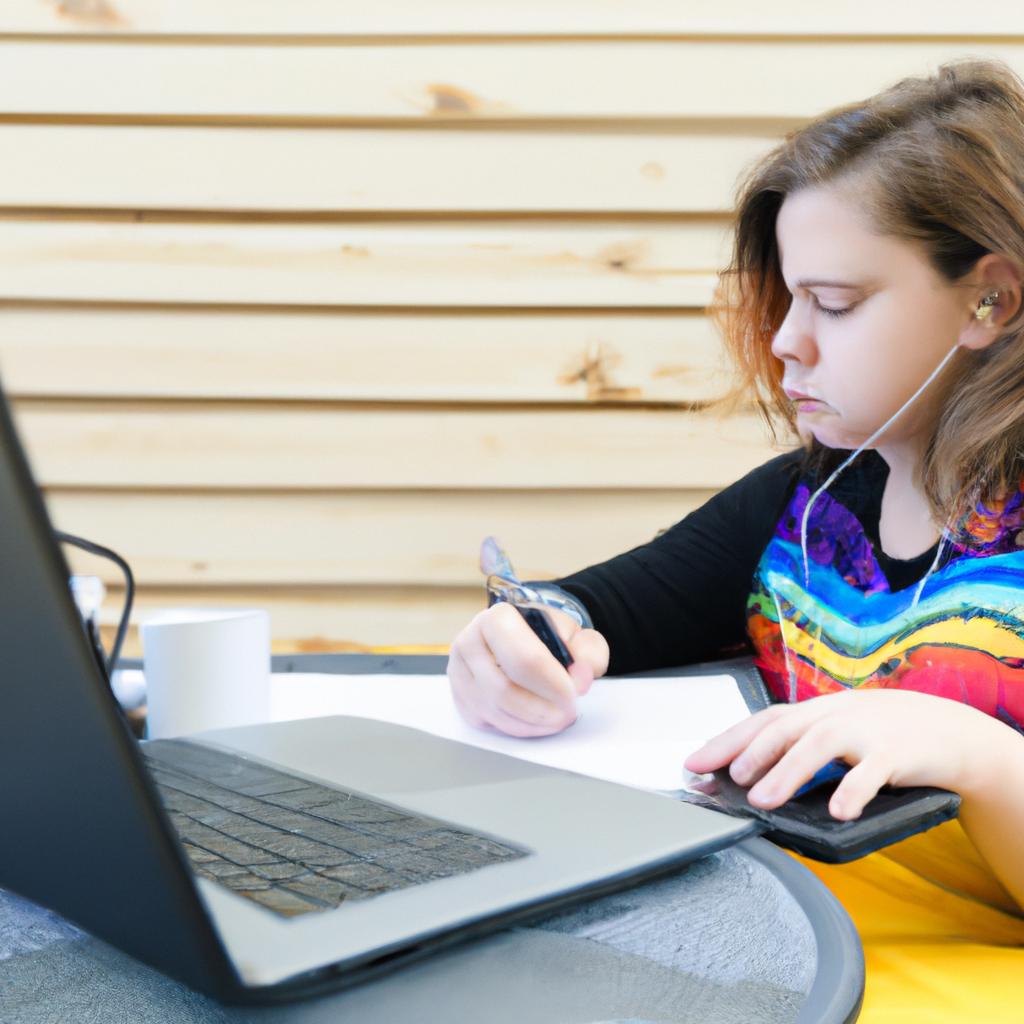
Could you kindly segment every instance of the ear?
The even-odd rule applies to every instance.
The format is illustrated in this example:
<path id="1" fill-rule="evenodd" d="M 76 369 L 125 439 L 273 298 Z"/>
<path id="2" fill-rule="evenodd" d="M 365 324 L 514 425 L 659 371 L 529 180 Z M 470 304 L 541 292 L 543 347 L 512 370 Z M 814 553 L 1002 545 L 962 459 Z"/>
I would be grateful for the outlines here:
<path id="1" fill-rule="evenodd" d="M 966 319 L 959 336 L 960 347 L 979 350 L 987 347 L 1003 336 L 1002 328 L 1020 311 L 1024 295 L 1024 275 L 1021 267 L 1008 258 L 991 252 L 981 258 L 966 279 L 965 293 L 968 297 L 969 306 Z M 997 299 L 990 312 L 984 319 L 978 319 L 976 315 L 979 308 L 985 308 L 981 300 L 997 292 Z"/>

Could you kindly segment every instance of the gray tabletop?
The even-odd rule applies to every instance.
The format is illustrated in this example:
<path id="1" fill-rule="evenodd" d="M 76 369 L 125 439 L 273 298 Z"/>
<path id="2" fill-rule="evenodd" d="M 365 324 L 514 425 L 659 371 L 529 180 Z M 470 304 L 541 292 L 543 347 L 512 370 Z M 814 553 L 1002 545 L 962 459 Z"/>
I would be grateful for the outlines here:
<path id="1" fill-rule="evenodd" d="M 0 889 L 0 1019 L 6 1024 L 126 1020 L 143 1024 L 311 1024 L 342 1019 L 370 1022 L 533 1021 L 539 1024 L 622 1020 L 714 1024 L 729 1022 L 841 1022 L 855 1019 L 863 987 L 863 962 L 856 934 L 842 909 L 809 872 L 763 839 L 753 839 L 700 860 L 675 874 L 587 903 L 575 909 L 442 952 L 385 977 L 336 994 L 285 1007 L 231 1008 L 214 1003 L 75 928 L 58 916 Z"/>
<path id="2" fill-rule="evenodd" d="M 716 1024 L 727 1022 L 844 1022 L 856 1019 L 863 991 L 864 969 L 860 941 L 847 915 L 823 885 L 796 861 L 764 840 L 750 839 L 672 874 L 537 921 L 440 952 L 382 978 L 335 994 L 283 1007 L 249 1008 L 225 1007 L 195 993 L 75 928 L 58 916 L 0 889 L 0 1020 L 7 1024 L 103 1021 L 190 1024 L 310 1024 L 338 1020 L 369 1022 L 557 1022 L 638 1021 Z M 352 655 L 275 659 L 274 671 L 396 672 L 438 671 L 444 660 Z"/>

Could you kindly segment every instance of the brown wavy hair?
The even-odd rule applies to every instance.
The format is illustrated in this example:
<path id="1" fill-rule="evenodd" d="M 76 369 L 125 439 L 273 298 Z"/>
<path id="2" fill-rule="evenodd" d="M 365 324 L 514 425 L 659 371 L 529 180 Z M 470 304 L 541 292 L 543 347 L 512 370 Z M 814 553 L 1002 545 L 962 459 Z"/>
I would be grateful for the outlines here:
<path id="1" fill-rule="evenodd" d="M 1005 63 L 974 59 L 945 63 L 932 76 L 907 78 L 867 100 L 835 109 L 790 134 L 751 169 L 739 187 L 732 259 L 721 277 L 711 313 L 740 372 L 736 392 L 749 402 L 752 395 L 776 437 L 780 423 L 795 432 L 794 412 L 781 387 L 783 365 L 769 348 L 788 311 L 789 295 L 782 276 L 775 232 L 777 214 L 786 196 L 807 186 L 856 185 L 858 199 L 876 231 L 918 244 L 936 270 L 950 283 L 959 283 L 984 254 L 999 253 L 1024 268 L 1024 83 Z M 960 350 L 936 385 L 941 408 L 921 465 L 921 483 L 938 524 L 953 524 L 979 501 L 990 503 L 1004 497 L 1024 476 L 1024 314 L 1018 310 L 990 346 L 980 351 Z M 836 464 L 837 457 L 815 441 L 807 441 L 808 459 L 823 468 Z"/>

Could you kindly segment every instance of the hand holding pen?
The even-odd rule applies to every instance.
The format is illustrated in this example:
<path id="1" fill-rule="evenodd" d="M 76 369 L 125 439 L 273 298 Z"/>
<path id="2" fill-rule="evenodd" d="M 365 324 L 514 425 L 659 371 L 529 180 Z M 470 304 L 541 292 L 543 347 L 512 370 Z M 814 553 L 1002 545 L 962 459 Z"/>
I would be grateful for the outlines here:
<path id="1" fill-rule="evenodd" d="M 547 583 L 520 582 L 497 541 L 487 537 L 481 548 L 481 568 L 487 578 L 489 607 L 475 616 L 453 641 L 447 671 L 455 703 L 463 717 L 473 725 L 492 728 L 511 735 L 527 737 L 551 735 L 571 725 L 577 717 L 576 699 L 587 692 L 594 679 L 606 672 L 608 661 L 608 643 L 591 625 L 584 609 L 567 594 Z"/>

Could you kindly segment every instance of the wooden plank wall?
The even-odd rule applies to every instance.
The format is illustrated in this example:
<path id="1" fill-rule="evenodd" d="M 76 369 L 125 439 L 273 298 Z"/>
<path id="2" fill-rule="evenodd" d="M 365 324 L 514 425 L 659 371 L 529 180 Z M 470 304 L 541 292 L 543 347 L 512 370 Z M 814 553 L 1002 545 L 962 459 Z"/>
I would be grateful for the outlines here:
<path id="1" fill-rule="evenodd" d="M 0 370 L 57 524 L 122 550 L 138 570 L 141 613 L 164 604 L 227 603 L 270 607 L 278 650 L 334 649 L 363 644 L 444 644 L 481 603 L 475 548 L 489 531 L 503 538 L 525 576 L 557 575 L 643 541 L 772 453 L 755 419 L 741 412 L 726 420 L 704 409 L 728 377 L 704 311 L 726 251 L 733 190 L 740 171 L 788 130 L 818 112 L 965 53 L 997 56 L 1024 69 L 1024 12 L 1003 9 L 997 38 L 975 11 L 918 0 L 850 5 L 571 0 L 531 5 L 438 0 L 367 5 L 338 0 L 6 0 L 0 17 Z"/>

